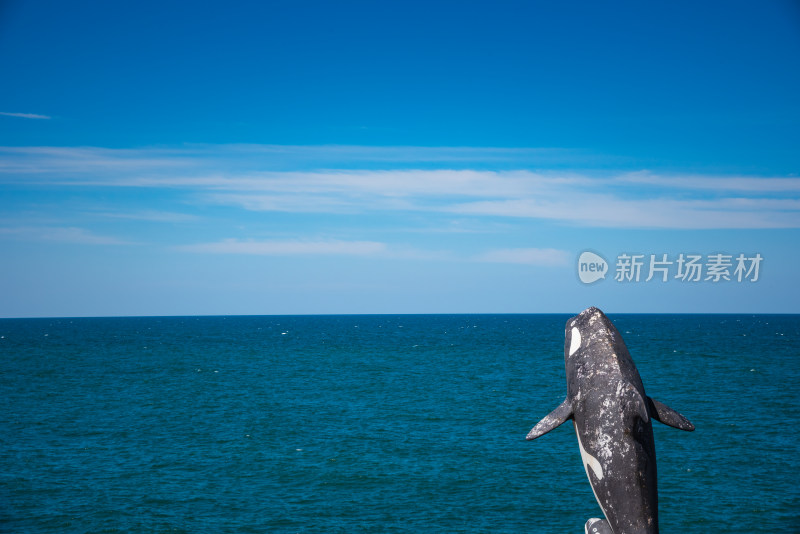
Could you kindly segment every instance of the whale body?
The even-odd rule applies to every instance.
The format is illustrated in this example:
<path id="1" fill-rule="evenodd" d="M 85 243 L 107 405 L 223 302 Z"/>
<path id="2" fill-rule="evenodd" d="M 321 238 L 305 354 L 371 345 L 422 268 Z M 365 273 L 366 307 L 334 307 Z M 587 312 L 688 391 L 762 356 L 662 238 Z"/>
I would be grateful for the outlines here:
<path id="1" fill-rule="evenodd" d="M 567 398 L 529 432 L 526 439 L 531 440 L 538 438 L 569 420 L 573 421 L 582 461 L 595 497 L 606 519 L 590 518 L 584 526 L 585 534 L 658 534 L 657 476 L 655 446 L 652 428 L 652 419 L 682 430 L 691 431 L 695 428 L 683 415 L 646 395 L 639 373 L 619 332 L 601 310 L 591 306 L 566 323 L 564 352 L 567 382 Z"/>

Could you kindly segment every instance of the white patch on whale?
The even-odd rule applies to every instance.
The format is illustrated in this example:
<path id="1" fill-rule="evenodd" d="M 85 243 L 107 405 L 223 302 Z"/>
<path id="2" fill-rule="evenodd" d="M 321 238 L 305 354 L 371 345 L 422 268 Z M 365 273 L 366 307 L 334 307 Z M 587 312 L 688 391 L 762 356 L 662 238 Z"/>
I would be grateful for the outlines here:
<path id="1" fill-rule="evenodd" d="M 580 436 L 575 422 L 573 419 L 573 424 L 575 429 L 583 464 L 584 464 L 593 494 L 597 502 L 607 519 L 608 515 L 595 490 L 588 472 L 590 466 L 591 467 L 599 481 L 603 478 L 602 466 L 600 465 L 599 461 L 586 452 L 582 444 Z"/>
<path id="2" fill-rule="evenodd" d="M 580 332 L 578 328 L 573 327 L 571 331 L 571 338 L 569 352 L 569 356 L 571 356 L 580 348 L 581 342 L 581 337 Z"/>
<path id="3" fill-rule="evenodd" d="M 603 480 L 603 472 L 602 467 L 599 461 L 585 450 L 576 427 L 576 431 L 581 457 L 588 474 L 588 468 L 591 468 L 598 480 Z"/>

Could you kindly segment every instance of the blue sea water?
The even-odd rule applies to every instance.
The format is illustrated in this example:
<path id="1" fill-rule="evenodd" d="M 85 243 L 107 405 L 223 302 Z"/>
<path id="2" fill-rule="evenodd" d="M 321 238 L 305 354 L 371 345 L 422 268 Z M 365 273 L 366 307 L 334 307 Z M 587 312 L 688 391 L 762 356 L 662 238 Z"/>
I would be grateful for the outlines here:
<path id="1" fill-rule="evenodd" d="M 581 464 L 574 432 L 568 424 L 530 443 L 523 438 L 529 429 L 563 400 L 566 390 L 563 360 L 564 315 L 385 315 L 377 316 L 193 317 L 0 320 L 0 532 L 44 533 L 85 532 L 388 533 L 423 532 L 580 533 L 587 518 L 601 516 Z M 658 458 L 661 532 L 666 533 L 800 532 L 799 447 L 800 315 L 613 315 L 642 375 L 647 393 L 685 414 L 698 428 L 693 434 L 654 424 Z"/>

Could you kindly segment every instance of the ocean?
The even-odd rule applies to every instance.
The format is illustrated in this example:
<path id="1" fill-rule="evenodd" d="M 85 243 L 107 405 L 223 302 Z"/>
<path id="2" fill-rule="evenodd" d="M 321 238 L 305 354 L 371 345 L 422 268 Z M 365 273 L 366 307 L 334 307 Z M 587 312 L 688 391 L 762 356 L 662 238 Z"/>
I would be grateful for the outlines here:
<path id="1" fill-rule="evenodd" d="M 563 356 L 565 315 L 352 315 L 344 316 L 289 316 L 33 319 L 0 319 L 0 531 L 15 533 L 127 532 L 290 533 L 397 533 L 428 532 L 581 534 L 587 518 L 602 516 L 588 483 L 572 426 L 567 424 L 532 442 L 524 441 L 528 430 L 562 401 L 566 393 Z M 625 338 L 649 395 L 680 411 L 696 425 L 696 432 L 683 432 L 654 422 L 658 464 L 661 533 L 703 533 L 800 532 L 799 458 L 800 315 L 608 315 Z"/>

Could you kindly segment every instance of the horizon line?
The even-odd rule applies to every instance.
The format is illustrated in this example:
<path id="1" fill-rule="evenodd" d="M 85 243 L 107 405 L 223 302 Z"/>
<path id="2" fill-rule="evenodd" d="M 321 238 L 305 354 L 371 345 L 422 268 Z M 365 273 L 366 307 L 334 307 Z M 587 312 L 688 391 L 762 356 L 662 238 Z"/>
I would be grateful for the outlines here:
<path id="1" fill-rule="evenodd" d="M 256 317 L 337 317 L 394 316 L 446 316 L 450 315 L 467 316 L 487 316 L 494 315 L 501 316 L 524 315 L 562 315 L 573 316 L 581 312 L 402 312 L 394 313 L 390 312 L 370 313 L 352 312 L 354 313 L 293 313 L 281 314 L 277 313 L 255 314 L 234 314 L 156 315 L 89 315 L 67 316 L 30 316 L 0 317 L 0 321 L 9 320 L 49 320 L 94 319 L 127 319 L 192 318 L 233 318 Z M 609 315 L 724 315 L 728 316 L 745 315 L 755 316 L 762 315 L 800 315 L 800 312 L 625 312 L 603 312 Z"/>

